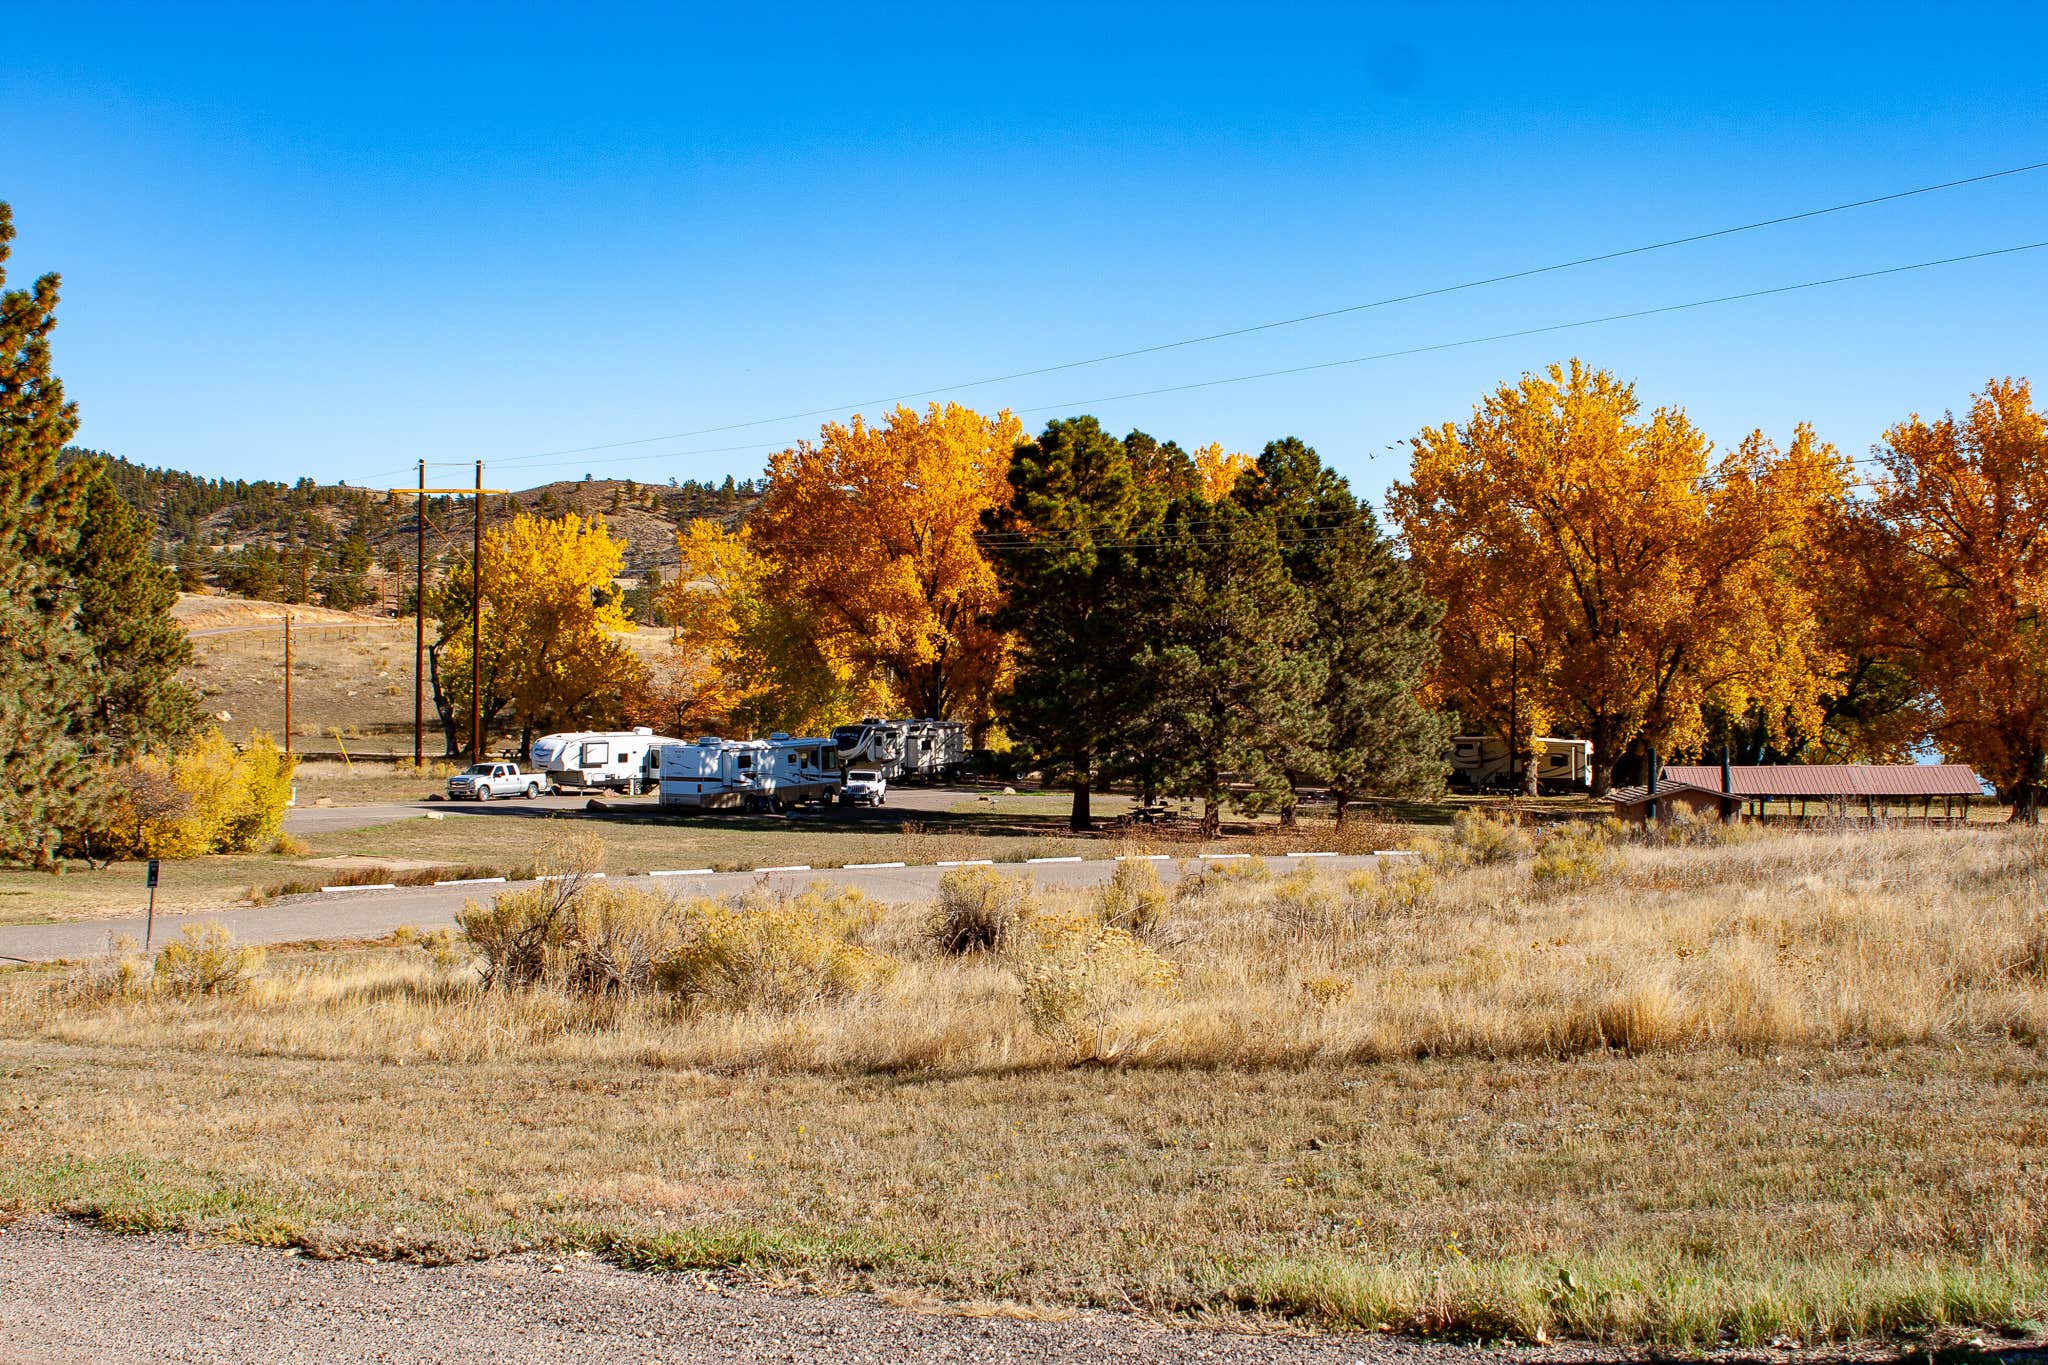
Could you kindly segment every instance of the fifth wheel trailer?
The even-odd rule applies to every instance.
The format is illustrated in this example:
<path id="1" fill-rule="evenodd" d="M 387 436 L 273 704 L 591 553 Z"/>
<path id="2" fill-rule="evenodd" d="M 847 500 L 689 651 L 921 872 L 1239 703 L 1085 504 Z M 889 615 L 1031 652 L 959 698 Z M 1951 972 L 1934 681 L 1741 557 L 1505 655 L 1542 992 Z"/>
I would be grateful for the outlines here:
<path id="1" fill-rule="evenodd" d="M 544 736 L 532 743 L 532 766 L 544 774 L 553 788 L 572 790 L 618 790 L 634 796 L 656 785 L 659 777 L 662 751 L 683 741 L 654 734 L 647 726 L 627 731 L 601 732 L 567 732 Z"/>
<path id="2" fill-rule="evenodd" d="M 966 765 L 965 725 L 955 720 L 869 718 L 833 729 L 843 767 L 855 764 L 878 770 L 886 780 L 917 779 L 937 781 L 951 777 Z"/>
<path id="3" fill-rule="evenodd" d="M 1452 768 L 1451 785 L 1462 790 L 1482 791 L 1513 786 L 1506 739 L 1495 735 L 1455 735 L 1445 756 Z M 1580 793 L 1590 790 L 1592 751 L 1591 741 L 1544 736 L 1532 739 L 1539 791 L 1552 794 Z"/>

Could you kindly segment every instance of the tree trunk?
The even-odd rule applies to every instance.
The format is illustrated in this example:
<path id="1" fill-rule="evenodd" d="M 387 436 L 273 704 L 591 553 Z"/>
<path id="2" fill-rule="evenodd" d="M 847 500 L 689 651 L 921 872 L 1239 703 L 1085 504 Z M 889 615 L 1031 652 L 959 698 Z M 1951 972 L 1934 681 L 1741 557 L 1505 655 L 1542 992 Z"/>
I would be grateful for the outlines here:
<path id="1" fill-rule="evenodd" d="M 1348 794 L 1340 789 L 1332 789 L 1332 796 L 1334 820 L 1334 828 L 1342 830 L 1345 826 L 1346 815 L 1349 804 Z"/>
<path id="2" fill-rule="evenodd" d="M 1077 832 L 1088 832 L 1092 827 L 1090 808 L 1091 782 L 1088 776 L 1077 776 L 1072 783 L 1073 801 L 1070 816 L 1070 830 Z"/>
<path id="3" fill-rule="evenodd" d="M 532 729 L 531 724 L 523 724 L 521 728 L 519 756 L 522 765 L 529 764 L 531 755 Z"/>
<path id="4" fill-rule="evenodd" d="M 2009 822 L 2032 826 L 2040 824 L 2039 805 L 2039 789 L 2036 783 L 2022 781 L 2014 790 Z"/>

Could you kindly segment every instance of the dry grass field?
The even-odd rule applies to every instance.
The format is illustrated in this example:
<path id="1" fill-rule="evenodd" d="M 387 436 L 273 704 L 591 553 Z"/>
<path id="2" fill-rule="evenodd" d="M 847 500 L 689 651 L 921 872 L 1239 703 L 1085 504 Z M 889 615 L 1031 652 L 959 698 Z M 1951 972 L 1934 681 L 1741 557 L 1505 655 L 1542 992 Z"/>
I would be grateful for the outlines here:
<path id="1" fill-rule="evenodd" d="M 653 1268 L 735 1267 L 834 1287 L 1200 1315 L 1275 1315 L 1327 1326 L 1527 1340 L 1564 1336 L 1688 1346 L 1887 1337 L 1962 1328 L 2040 1336 L 2048 1304 L 2048 943 L 2048 839 L 2018 831 L 1547 837 L 1469 821 L 1420 859 L 1352 878 L 1225 871 L 1166 894 L 1137 871 L 1109 893 L 1049 897 L 1000 869 L 967 873 L 939 907 L 885 907 L 841 891 L 713 905 L 556 884 L 569 928 L 519 960 L 508 933 L 547 909 L 533 892 L 473 921 L 476 937 L 215 961 L 219 975 L 102 963 L 0 975 L 2 1209 L 67 1208 L 115 1227 L 185 1229 L 340 1254 L 447 1259 L 541 1243 Z"/>
<path id="2" fill-rule="evenodd" d="M 412 751 L 414 632 L 412 620 L 299 606 L 290 608 L 293 618 L 293 724 L 296 749 L 314 754 L 410 755 Z M 221 728 L 234 740 L 258 732 L 283 736 L 282 604 L 190 595 L 180 599 L 176 614 L 193 636 L 194 658 L 181 677 L 199 693 L 207 714 L 229 713 Z M 627 643 L 650 661 L 669 646 L 666 629 L 642 627 L 631 632 Z M 445 746 L 428 696 L 426 750 L 430 758 L 440 755 Z"/>

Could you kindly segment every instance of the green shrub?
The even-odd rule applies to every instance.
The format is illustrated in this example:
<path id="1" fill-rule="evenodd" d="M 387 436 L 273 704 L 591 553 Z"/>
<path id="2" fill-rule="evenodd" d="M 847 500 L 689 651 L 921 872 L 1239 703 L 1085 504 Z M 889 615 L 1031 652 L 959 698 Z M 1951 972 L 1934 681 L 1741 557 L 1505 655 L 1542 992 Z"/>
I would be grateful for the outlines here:
<path id="1" fill-rule="evenodd" d="M 1029 878 L 1006 876 L 983 866 L 951 870 L 940 879 L 937 900 L 926 923 L 926 939 L 941 952 L 951 954 L 1000 950 L 1010 943 L 1022 919 L 1031 913 L 1034 903 L 1033 886 Z"/>
<path id="2" fill-rule="evenodd" d="M 1166 918 L 1169 900 L 1167 891 L 1153 864 L 1147 861 L 1128 860 L 1117 864 L 1110 880 L 1096 889 L 1094 898 L 1097 914 L 1105 925 L 1142 936 L 1162 926 Z"/>
<path id="3" fill-rule="evenodd" d="M 174 995 L 220 995 L 242 991 L 261 969 L 266 957 L 264 950 L 255 946 L 235 947 L 232 934 L 220 924 L 186 925 L 179 940 L 174 940 L 157 954 L 154 969 L 157 982 Z"/>

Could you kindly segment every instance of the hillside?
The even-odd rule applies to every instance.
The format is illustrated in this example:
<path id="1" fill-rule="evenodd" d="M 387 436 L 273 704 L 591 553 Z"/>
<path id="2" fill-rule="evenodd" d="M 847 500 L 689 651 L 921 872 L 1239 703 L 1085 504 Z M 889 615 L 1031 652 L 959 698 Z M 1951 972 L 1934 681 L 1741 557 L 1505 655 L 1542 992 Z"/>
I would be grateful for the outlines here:
<path id="1" fill-rule="evenodd" d="M 178 567 L 186 590 L 217 589 L 241 596 L 282 601 L 322 601 L 347 609 L 381 602 L 394 610 L 411 573 L 416 538 L 412 497 L 303 479 L 293 483 L 206 478 L 180 471 L 151 468 L 97 452 L 74 451 L 74 459 L 94 455 L 103 460 L 118 490 L 157 528 L 159 556 Z M 706 516 L 736 526 L 761 496 L 752 481 L 726 479 L 722 485 L 687 480 L 662 484 L 592 479 L 550 483 L 487 499 L 486 526 L 517 513 L 603 515 L 612 531 L 627 541 L 626 570 L 633 579 L 678 564 L 674 534 L 686 521 Z M 427 548 L 430 570 L 466 555 L 472 528 L 470 504 L 464 497 L 429 498 Z"/>

